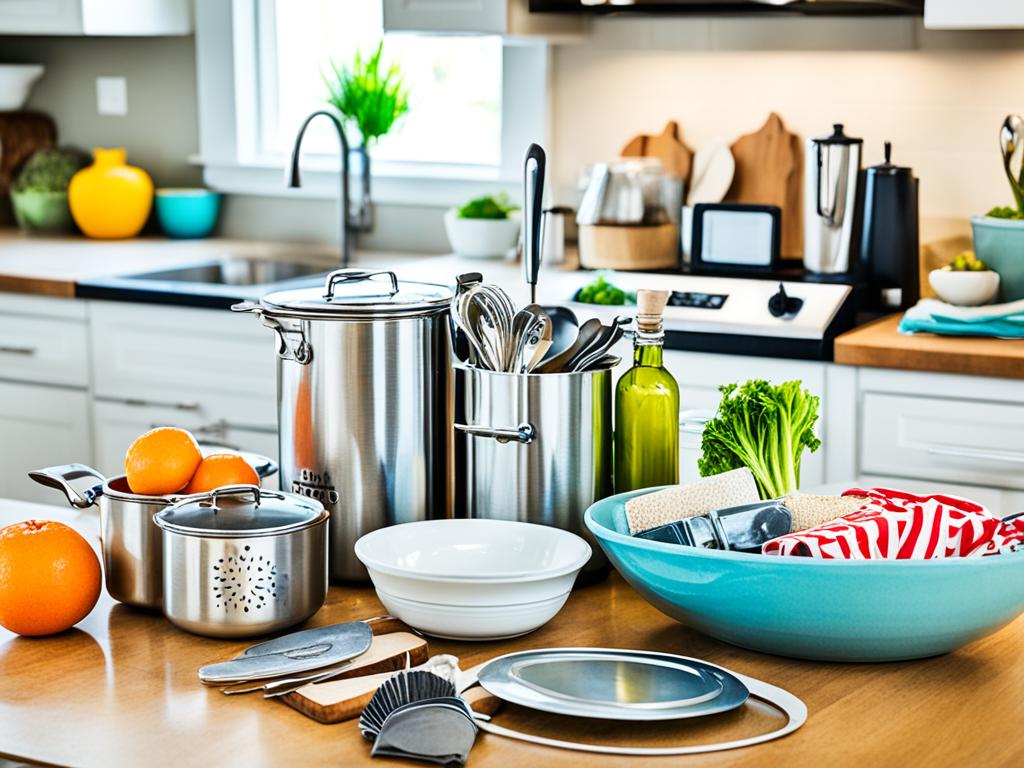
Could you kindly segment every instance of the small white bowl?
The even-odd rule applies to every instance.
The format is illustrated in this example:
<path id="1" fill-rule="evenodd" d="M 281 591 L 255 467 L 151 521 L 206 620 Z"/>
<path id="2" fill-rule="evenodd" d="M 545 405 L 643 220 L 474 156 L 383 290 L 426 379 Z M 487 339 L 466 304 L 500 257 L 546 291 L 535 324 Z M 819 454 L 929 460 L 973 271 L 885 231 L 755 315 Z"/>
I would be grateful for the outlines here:
<path id="1" fill-rule="evenodd" d="M 413 522 L 381 529 L 361 537 L 355 544 L 355 555 L 364 564 L 384 606 L 408 624 L 430 634 L 452 638 L 506 637 L 524 634 L 538 628 L 555 615 L 567 599 L 578 573 L 591 557 L 591 547 L 579 536 L 553 527 L 509 521 L 469 519 Z"/>
<path id="2" fill-rule="evenodd" d="M 505 219 L 482 219 L 462 218 L 457 215 L 457 209 L 448 209 L 445 215 L 445 226 L 450 245 L 456 255 L 469 258 L 503 258 L 517 245 L 521 223 L 521 218 L 518 212 L 513 212 Z"/>
<path id="3" fill-rule="evenodd" d="M 45 70 L 42 64 L 0 64 L 0 111 L 15 111 L 21 109 L 27 100 L 31 89 L 34 84 L 43 74 Z"/>
<path id="4" fill-rule="evenodd" d="M 999 274 L 991 270 L 977 271 L 956 271 L 944 268 L 932 270 L 929 274 L 929 283 L 941 300 L 957 306 L 978 306 L 988 303 L 994 299 L 998 293 L 1000 282 Z"/>

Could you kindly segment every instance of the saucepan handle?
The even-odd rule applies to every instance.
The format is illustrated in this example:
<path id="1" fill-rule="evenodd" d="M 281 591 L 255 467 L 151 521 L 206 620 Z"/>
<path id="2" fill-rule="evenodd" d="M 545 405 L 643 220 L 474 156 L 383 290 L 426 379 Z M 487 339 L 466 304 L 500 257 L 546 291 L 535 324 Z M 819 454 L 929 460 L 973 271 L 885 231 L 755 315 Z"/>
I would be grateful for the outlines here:
<path id="1" fill-rule="evenodd" d="M 532 424 L 525 422 L 514 428 L 500 428 L 485 426 L 458 424 L 454 424 L 455 429 L 470 435 L 495 439 L 498 443 L 518 442 L 524 444 L 532 443 L 536 436 L 536 429 Z"/>
<path id="2" fill-rule="evenodd" d="M 49 467 L 29 472 L 29 477 L 39 484 L 62 491 L 72 506 L 83 510 L 93 505 L 101 494 L 106 478 L 99 472 L 83 464 L 74 463 Z M 90 478 L 96 482 L 81 490 L 76 489 L 71 483 L 82 478 Z"/>

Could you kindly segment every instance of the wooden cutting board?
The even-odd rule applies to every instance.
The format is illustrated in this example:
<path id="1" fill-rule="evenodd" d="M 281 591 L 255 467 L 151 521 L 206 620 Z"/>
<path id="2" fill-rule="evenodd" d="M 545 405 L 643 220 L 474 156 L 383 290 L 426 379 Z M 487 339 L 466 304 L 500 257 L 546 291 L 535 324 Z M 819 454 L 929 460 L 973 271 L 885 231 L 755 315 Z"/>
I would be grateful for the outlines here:
<path id="1" fill-rule="evenodd" d="M 803 143 L 799 136 L 787 131 L 780 116 L 773 112 L 758 131 L 741 137 L 730 147 L 735 160 L 735 172 L 732 186 L 726 199 L 731 202 L 749 204 L 776 205 L 781 209 L 781 254 L 783 259 L 801 259 L 803 254 Z"/>
<path id="2" fill-rule="evenodd" d="M 6 193 L 19 166 L 37 150 L 54 146 L 57 138 L 56 126 L 52 118 L 45 114 L 32 112 L 0 112 L 0 194 Z"/>
<path id="3" fill-rule="evenodd" d="M 680 125 L 675 121 L 669 121 L 660 135 L 637 135 L 624 146 L 620 153 L 622 157 L 653 157 L 660 160 L 666 173 L 687 183 L 691 174 L 694 151 L 684 143 Z"/>

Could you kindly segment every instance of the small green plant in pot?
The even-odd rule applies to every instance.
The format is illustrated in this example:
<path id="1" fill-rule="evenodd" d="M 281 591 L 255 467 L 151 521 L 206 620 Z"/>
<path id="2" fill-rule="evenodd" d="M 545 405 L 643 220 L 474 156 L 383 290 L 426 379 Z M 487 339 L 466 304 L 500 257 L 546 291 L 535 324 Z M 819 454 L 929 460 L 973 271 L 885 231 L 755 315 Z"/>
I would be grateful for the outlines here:
<path id="1" fill-rule="evenodd" d="M 49 232 L 73 232 L 74 226 L 68 203 L 67 188 L 71 178 L 79 170 L 89 164 L 89 159 L 84 153 L 68 149 L 44 149 L 33 154 L 24 164 L 11 187 L 11 198 L 16 222 L 23 230 Z"/>
<path id="2" fill-rule="evenodd" d="M 1014 200 L 1014 206 L 995 206 L 984 216 L 976 216 L 972 218 L 974 250 L 978 257 L 999 275 L 999 299 L 1006 302 L 1024 299 L 1024 119 L 1016 115 L 1010 115 L 1005 120 L 1000 132 L 1000 142 L 1004 167 Z"/>
<path id="3" fill-rule="evenodd" d="M 511 203 L 507 195 L 501 194 L 496 196 L 486 195 L 475 198 L 461 206 L 447 210 L 445 217 L 445 227 L 453 252 L 457 255 L 470 258 L 500 258 L 508 254 L 515 246 L 519 235 L 521 220 L 518 208 Z"/>

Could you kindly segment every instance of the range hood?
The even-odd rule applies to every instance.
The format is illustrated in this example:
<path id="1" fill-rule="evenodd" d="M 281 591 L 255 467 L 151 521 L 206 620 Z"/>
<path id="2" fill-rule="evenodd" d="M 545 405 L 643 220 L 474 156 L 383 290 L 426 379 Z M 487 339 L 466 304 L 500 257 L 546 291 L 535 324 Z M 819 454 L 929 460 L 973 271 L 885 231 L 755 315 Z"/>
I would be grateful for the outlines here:
<path id="1" fill-rule="evenodd" d="M 539 13 L 552 12 L 562 13 L 615 14 L 638 13 L 672 15 L 721 15 L 784 14 L 861 16 L 900 15 L 923 15 L 924 0 L 719 0 L 712 2 L 705 0 L 529 0 L 530 11 Z"/>

